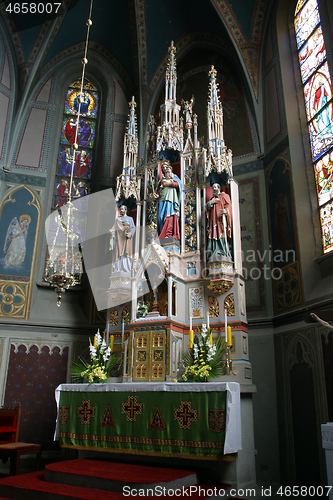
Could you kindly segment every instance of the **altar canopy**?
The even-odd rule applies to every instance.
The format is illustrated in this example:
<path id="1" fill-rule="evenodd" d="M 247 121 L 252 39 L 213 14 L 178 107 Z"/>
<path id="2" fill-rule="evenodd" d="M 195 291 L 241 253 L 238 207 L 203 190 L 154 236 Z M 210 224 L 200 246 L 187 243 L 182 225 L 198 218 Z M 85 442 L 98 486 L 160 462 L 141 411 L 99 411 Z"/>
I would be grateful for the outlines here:
<path id="1" fill-rule="evenodd" d="M 59 446 L 100 451 L 172 456 L 203 459 L 214 459 L 229 453 L 235 453 L 241 449 L 240 386 L 234 382 L 226 383 L 211 382 L 207 383 L 164 383 L 90 384 L 61 384 L 55 391 L 58 413 L 55 439 L 59 439 Z"/>

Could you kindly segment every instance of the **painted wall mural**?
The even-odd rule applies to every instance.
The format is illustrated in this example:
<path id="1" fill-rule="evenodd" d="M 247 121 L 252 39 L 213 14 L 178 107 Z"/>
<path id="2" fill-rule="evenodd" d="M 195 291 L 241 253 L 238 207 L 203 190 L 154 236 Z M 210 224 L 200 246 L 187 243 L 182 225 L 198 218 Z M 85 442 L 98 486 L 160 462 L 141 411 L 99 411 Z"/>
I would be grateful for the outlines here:
<path id="1" fill-rule="evenodd" d="M 240 217 L 241 221 L 241 235 L 243 262 L 243 274 L 245 278 L 246 300 L 246 307 L 248 312 L 264 310 L 266 306 L 265 303 L 264 274 L 262 270 L 267 253 L 264 253 L 262 242 L 261 219 L 260 215 L 259 194 L 259 184 L 257 176 L 246 180 L 240 181 L 239 186 Z"/>
<path id="2" fill-rule="evenodd" d="M 36 192 L 26 186 L 20 186 L 11 188 L 9 187 L 0 205 L 0 316 L 28 318 L 29 313 L 31 290 L 31 283 L 33 278 L 35 263 L 35 255 L 39 231 L 41 212 L 41 206 L 39 198 Z"/>
<path id="3" fill-rule="evenodd" d="M 284 158 L 277 158 L 268 172 L 268 193 L 269 215 L 271 248 L 270 249 L 271 272 L 274 296 L 274 307 L 276 313 L 303 303 L 303 291 L 300 268 L 297 235 L 297 230 L 294 207 L 294 200 L 291 173 L 291 167 L 288 161 Z"/>

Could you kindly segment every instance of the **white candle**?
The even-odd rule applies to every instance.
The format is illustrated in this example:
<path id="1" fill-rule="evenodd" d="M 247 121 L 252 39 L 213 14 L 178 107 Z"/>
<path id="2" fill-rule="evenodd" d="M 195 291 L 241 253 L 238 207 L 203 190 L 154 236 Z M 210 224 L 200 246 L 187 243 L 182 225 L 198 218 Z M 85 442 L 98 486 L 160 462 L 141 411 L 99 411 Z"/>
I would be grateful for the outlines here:
<path id="1" fill-rule="evenodd" d="M 123 348 L 124 340 L 124 321 L 123 319 L 122 326 L 122 346 Z"/>
<path id="2" fill-rule="evenodd" d="M 188 329 L 192 330 L 192 318 L 190 315 L 190 328 Z"/>
<path id="3" fill-rule="evenodd" d="M 227 312 L 225 308 L 225 340 L 226 344 L 228 339 L 227 338 Z"/>
<path id="4" fill-rule="evenodd" d="M 207 328 L 209 328 L 209 311 L 207 311 Z"/>

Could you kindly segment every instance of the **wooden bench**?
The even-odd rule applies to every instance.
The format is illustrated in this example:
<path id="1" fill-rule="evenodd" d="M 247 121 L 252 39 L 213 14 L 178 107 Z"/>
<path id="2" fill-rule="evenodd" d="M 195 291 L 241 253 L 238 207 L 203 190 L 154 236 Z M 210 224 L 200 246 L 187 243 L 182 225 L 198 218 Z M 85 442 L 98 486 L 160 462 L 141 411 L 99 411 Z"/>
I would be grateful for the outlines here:
<path id="1" fill-rule="evenodd" d="M 0 444 L 12 443 L 18 441 L 18 437 L 20 421 L 21 411 L 21 406 L 19 403 L 16 407 L 12 407 L 6 406 L 0 408 Z"/>
<path id="2" fill-rule="evenodd" d="M 10 475 L 17 475 L 19 467 L 19 460 L 22 455 L 37 454 L 36 463 L 36 470 L 38 470 L 41 456 L 41 445 L 37 444 L 18 442 L 18 437 L 21 412 L 21 405 L 19 404 L 15 407 L 0 407 L 0 459 L 2 459 L 4 463 L 10 458 Z"/>
<path id="3" fill-rule="evenodd" d="M 36 471 L 38 471 L 40 461 L 41 453 L 41 445 L 37 444 L 18 442 L 13 443 L 0 444 L 0 459 L 6 460 L 10 457 L 10 475 L 18 475 L 20 457 L 23 455 L 36 454 Z"/>

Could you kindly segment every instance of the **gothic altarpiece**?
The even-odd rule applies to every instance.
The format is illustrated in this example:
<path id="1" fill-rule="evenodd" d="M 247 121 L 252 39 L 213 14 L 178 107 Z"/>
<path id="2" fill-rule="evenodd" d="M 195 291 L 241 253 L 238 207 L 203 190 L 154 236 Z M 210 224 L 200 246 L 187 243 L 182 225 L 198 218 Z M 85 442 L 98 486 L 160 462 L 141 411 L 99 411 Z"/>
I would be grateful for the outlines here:
<path id="1" fill-rule="evenodd" d="M 224 139 L 222 105 L 220 100 L 217 73 L 213 66 L 209 72 L 207 116 L 207 146 L 203 145 L 198 137 L 198 117 L 192 110 L 193 100 L 177 105 L 176 96 L 177 75 L 175 54 L 177 49 L 171 42 L 165 78 L 165 101 L 160 108 L 160 125 L 151 115 L 146 140 L 146 157 L 138 163 L 138 139 L 134 96 L 131 101 L 127 131 L 124 138 L 123 173 L 117 178 L 116 199 L 120 205 L 127 204 L 129 216 L 133 217 L 137 229 L 133 239 L 134 250 L 131 273 L 111 273 L 109 297 L 129 292 L 131 309 L 129 321 L 123 334 L 124 352 L 123 381 L 155 381 L 174 380 L 181 372 L 181 355 L 188 347 L 190 325 L 194 331 L 204 322 L 208 322 L 213 331 L 213 337 L 225 336 L 226 322 L 232 329 L 232 373 L 227 380 L 252 385 L 251 365 L 249 361 L 247 323 L 245 304 L 245 286 L 242 270 L 238 185 L 233 176 L 231 150 L 227 150 Z M 150 276 L 160 277 L 158 286 Z M 111 315 L 117 310 L 112 307 Z"/>

